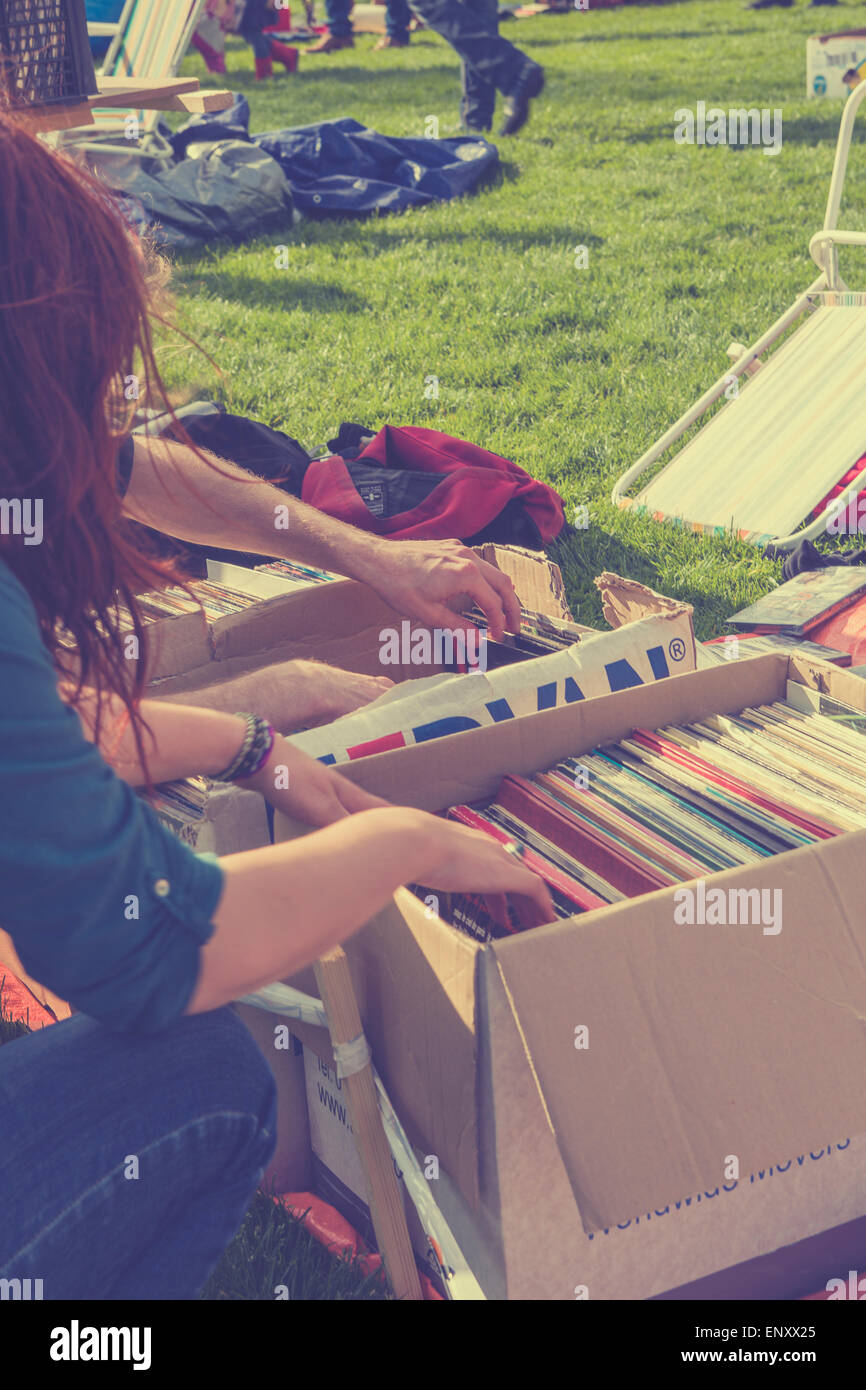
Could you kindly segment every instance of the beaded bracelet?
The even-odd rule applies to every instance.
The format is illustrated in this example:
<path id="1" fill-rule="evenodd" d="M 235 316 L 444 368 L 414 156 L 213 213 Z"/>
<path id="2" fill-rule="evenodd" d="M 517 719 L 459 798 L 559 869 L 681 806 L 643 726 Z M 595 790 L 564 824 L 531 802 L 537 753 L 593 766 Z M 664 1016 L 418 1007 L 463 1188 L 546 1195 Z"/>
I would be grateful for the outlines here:
<path id="1" fill-rule="evenodd" d="M 267 720 L 256 715 L 247 713 L 240 713 L 236 716 L 246 720 L 246 730 L 243 742 L 236 756 L 223 772 L 213 775 L 213 780 L 228 782 L 235 782 L 247 779 L 255 775 L 265 763 L 273 748 L 275 733 L 273 725 Z"/>

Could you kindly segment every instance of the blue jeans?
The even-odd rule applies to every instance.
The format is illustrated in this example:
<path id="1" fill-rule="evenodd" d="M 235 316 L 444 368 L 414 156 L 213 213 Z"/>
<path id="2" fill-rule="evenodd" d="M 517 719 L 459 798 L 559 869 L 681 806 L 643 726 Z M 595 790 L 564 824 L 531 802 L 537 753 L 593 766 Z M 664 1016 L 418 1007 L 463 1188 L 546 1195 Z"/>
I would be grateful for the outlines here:
<path id="1" fill-rule="evenodd" d="M 194 1298 L 240 1224 L 275 1146 L 275 1089 L 270 1069 L 245 1027 L 230 1009 L 179 1019 L 159 1033 L 145 1036 L 114 1033 L 80 1014 L 0 1047 L 0 1278 L 41 1279 L 44 1299 L 118 1299 L 165 1300 Z"/>
<path id="2" fill-rule="evenodd" d="M 462 88 L 461 115 L 465 124 L 480 129 L 488 128 L 492 123 L 496 90 L 506 94 L 512 90 L 527 59 L 523 53 L 498 34 L 498 0 L 411 0 L 411 8 L 425 24 L 446 39 L 462 59 Z"/>
<path id="3" fill-rule="evenodd" d="M 387 0 L 385 17 L 386 31 L 388 37 L 405 41 L 409 41 L 409 26 L 412 16 L 406 0 Z"/>
<path id="4" fill-rule="evenodd" d="M 353 0 L 325 0 L 326 20 L 332 37 L 344 37 L 351 36 L 353 32 L 353 26 L 351 16 Z"/>

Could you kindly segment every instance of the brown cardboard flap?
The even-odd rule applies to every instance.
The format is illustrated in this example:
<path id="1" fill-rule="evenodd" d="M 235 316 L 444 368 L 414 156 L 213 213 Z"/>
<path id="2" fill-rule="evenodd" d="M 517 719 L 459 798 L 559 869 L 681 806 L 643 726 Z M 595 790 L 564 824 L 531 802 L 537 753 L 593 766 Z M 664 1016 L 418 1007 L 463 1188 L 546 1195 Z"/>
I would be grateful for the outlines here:
<path id="1" fill-rule="evenodd" d="M 623 577 L 611 572 L 604 572 L 593 580 L 600 593 L 604 616 L 613 629 L 649 616 L 672 616 L 685 612 L 693 615 L 693 606 L 660 594 L 637 581 Z"/>
<path id="2" fill-rule="evenodd" d="M 757 867 L 712 876 L 712 886 L 779 890 L 783 925 L 778 935 L 765 934 L 761 925 L 677 925 L 674 916 L 677 889 L 669 889 L 493 945 L 587 1230 L 599 1230 L 723 1183 L 733 1155 L 743 1176 L 866 1129 L 866 830 L 774 858 Z M 575 1049 L 575 1027 L 589 1028 L 589 1047 Z"/>
<path id="3" fill-rule="evenodd" d="M 366 626 L 399 622 L 399 615 L 372 590 L 356 581 L 346 580 L 317 585 L 295 592 L 264 599 L 245 609 L 213 620 L 214 653 L 218 660 L 262 652 L 278 644 L 290 641 L 314 643 L 332 635 L 348 636 Z"/>
<path id="4" fill-rule="evenodd" d="M 346 579 L 263 600 L 246 609 L 213 620 L 207 633 L 211 646 L 204 656 L 198 646 L 189 648 L 186 662 L 175 661 L 172 675 L 168 668 L 148 693 L 154 696 L 191 692 L 281 662 L 302 659 L 319 660 L 344 670 L 401 681 L 440 673 L 442 668 L 434 664 L 383 665 L 380 656 L 383 629 L 400 627 L 404 617 L 366 586 Z M 422 630 L 422 625 L 412 624 L 413 633 Z M 162 630 L 163 623 L 153 625 Z"/>
<path id="5" fill-rule="evenodd" d="M 428 1144 L 434 1133 L 439 1145 L 424 1152 L 435 1153 L 472 1202 L 477 1202 L 477 1122 L 475 1096 L 475 961 L 478 945 L 440 921 L 408 890 L 400 889 L 394 901 L 344 947 L 357 975 L 362 976 L 365 1008 L 364 1024 L 382 1079 L 408 1133 L 415 1143 Z M 444 1129 L 438 1126 L 438 1117 L 444 1117 Z"/>
<path id="6" fill-rule="evenodd" d="M 186 671 L 189 667 L 210 661 L 212 656 L 211 637 L 205 618 L 200 610 L 171 616 L 166 615 L 148 624 L 145 630 L 148 680 L 171 676 Z"/>
<path id="7" fill-rule="evenodd" d="M 506 1288 L 494 1296 L 526 1300 L 557 1298 L 573 1300 L 575 1284 L 583 1277 L 580 1253 L 587 1241 L 544 1100 L 533 1074 L 524 1036 L 519 1028 L 498 960 L 491 952 L 481 951 L 478 956 L 479 1050 L 480 1183 L 485 1205 L 491 1211 L 492 1238 L 504 1271 Z"/>
<path id="8" fill-rule="evenodd" d="M 569 621 L 574 621 L 565 594 L 565 589 L 560 568 L 542 552 L 533 552 L 523 548 L 486 543 L 474 548 L 480 557 L 497 568 L 511 579 L 521 604 L 530 611 Z"/>

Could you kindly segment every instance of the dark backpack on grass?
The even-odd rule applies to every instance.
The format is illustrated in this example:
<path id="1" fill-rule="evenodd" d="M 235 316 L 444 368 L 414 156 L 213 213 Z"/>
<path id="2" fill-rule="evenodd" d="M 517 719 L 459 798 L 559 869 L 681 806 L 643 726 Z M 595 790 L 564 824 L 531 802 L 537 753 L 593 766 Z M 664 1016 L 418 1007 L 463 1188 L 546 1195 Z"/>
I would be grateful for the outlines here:
<path id="1" fill-rule="evenodd" d="M 249 419 L 215 411 L 204 414 L 185 414 L 183 425 L 194 443 L 234 462 L 328 515 L 380 536 L 395 539 L 459 539 L 470 545 L 493 542 L 540 550 L 564 525 L 563 503 L 552 487 L 536 481 L 517 465 L 468 442 L 426 428 L 385 426 L 376 435 L 358 425 L 344 424 L 320 455 L 311 457 L 294 438 Z M 258 563 L 263 557 L 185 545 L 184 551 L 245 564 Z"/>

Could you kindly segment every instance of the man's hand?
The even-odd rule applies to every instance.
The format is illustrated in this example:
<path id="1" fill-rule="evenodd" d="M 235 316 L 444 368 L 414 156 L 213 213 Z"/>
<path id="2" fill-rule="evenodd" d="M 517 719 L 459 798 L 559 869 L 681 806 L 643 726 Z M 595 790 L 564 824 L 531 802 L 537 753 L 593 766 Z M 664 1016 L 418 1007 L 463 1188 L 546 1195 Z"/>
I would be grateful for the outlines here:
<path id="1" fill-rule="evenodd" d="M 519 632 L 521 616 L 520 604 L 510 579 L 459 541 L 393 541 L 385 539 L 378 542 L 374 549 L 353 557 L 352 576 L 366 583 L 397 610 L 431 627 L 453 629 L 462 626 L 450 604 L 460 598 L 473 602 L 486 614 L 492 639 L 500 640 L 506 631 Z"/>
<path id="2" fill-rule="evenodd" d="M 324 724 L 353 712 L 381 696 L 395 683 L 385 676 L 371 676 L 348 671 L 314 660 L 297 659 L 271 668 L 269 673 L 272 680 L 277 684 L 283 676 L 287 687 L 285 699 L 286 710 L 283 721 L 271 720 L 284 729 L 291 729 L 293 718 L 297 727 L 299 710 L 303 712 L 304 722 L 311 727 Z"/>
<path id="3" fill-rule="evenodd" d="M 336 668 L 314 660 L 296 659 L 263 667 L 258 670 L 194 691 L 160 696 L 158 686 L 153 697 L 161 702 L 208 708 L 228 713 L 248 709 L 270 720 L 280 732 L 287 733 L 324 724 L 354 711 L 385 693 L 394 684 L 388 677 L 364 675 Z"/>

